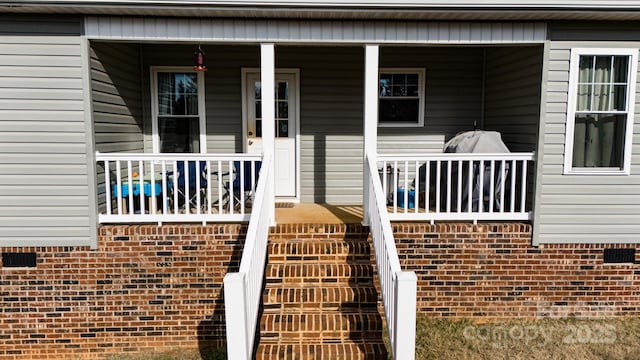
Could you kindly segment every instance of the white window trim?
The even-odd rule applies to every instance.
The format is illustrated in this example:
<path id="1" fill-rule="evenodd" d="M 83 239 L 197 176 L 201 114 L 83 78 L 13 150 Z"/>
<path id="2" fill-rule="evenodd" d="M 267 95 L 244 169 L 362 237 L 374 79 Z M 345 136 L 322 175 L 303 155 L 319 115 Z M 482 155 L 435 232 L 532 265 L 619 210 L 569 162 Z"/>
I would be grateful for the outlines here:
<path id="1" fill-rule="evenodd" d="M 184 66 L 150 66 L 151 86 L 151 105 L 152 139 L 153 153 L 157 154 L 160 153 L 160 145 L 158 119 L 159 111 L 157 97 L 158 88 L 157 79 L 157 74 L 161 72 L 174 72 L 197 73 L 198 97 L 198 106 L 200 137 L 200 153 L 207 153 L 207 147 L 205 103 L 205 91 L 204 72 L 195 72 L 192 67 Z"/>
<path id="2" fill-rule="evenodd" d="M 418 122 L 380 123 L 379 118 L 379 109 L 378 112 L 378 127 L 423 127 L 424 125 L 425 84 L 425 80 L 426 72 L 424 68 L 380 68 L 378 74 L 378 80 L 376 83 L 376 92 L 378 95 L 378 101 L 380 101 L 379 84 L 380 74 L 407 73 L 417 73 L 419 77 L 418 80 L 418 89 L 419 105 Z"/>
<path id="3" fill-rule="evenodd" d="M 564 175 L 630 175 L 632 149 L 634 114 L 636 91 L 638 52 L 638 48 L 572 48 L 570 60 L 570 75 L 569 82 L 565 139 Z M 609 55 L 613 56 L 620 55 L 630 57 L 628 81 L 626 112 L 627 116 L 624 142 L 623 163 L 621 169 L 617 168 L 572 168 L 574 134 L 578 79 L 579 71 L 579 58 L 584 55 Z"/>

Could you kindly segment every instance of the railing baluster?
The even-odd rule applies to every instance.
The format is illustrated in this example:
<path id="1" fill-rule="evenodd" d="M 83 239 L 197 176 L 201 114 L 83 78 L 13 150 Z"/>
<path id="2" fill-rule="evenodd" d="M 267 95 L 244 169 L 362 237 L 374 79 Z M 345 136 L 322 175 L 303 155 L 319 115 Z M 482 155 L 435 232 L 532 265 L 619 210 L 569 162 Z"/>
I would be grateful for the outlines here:
<path id="1" fill-rule="evenodd" d="M 139 160 L 138 163 L 139 172 L 138 181 L 138 185 L 140 189 L 139 203 L 140 207 L 140 214 L 145 214 L 145 191 L 144 174 L 144 164 L 142 160 Z"/>
<path id="2" fill-rule="evenodd" d="M 167 176 L 166 162 L 165 160 L 161 160 L 161 174 L 162 180 L 161 178 L 162 184 L 162 213 L 165 214 L 169 211 L 168 206 L 168 195 L 169 191 L 167 181 Z"/>
<path id="3" fill-rule="evenodd" d="M 222 161 L 218 160 L 217 162 L 218 180 L 218 213 L 221 214 L 223 213 L 223 203 L 224 199 L 223 188 L 223 180 L 224 182 L 223 173 L 224 173 L 222 165 Z M 230 174 L 227 178 L 229 179 L 231 175 Z"/>
<path id="4" fill-rule="evenodd" d="M 174 214 L 178 214 L 179 212 L 178 181 L 179 173 L 178 175 L 177 168 L 177 161 L 174 160 L 173 163 L 173 179 L 172 177 L 173 182 L 174 208 Z"/>
<path id="5" fill-rule="evenodd" d="M 206 173 L 207 188 L 206 192 L 207 196 L 206 200 L 207 204 L 207 213 L 208 215 L 212 213 L 212 189 L 211 184 L 212 180 L 211 173 L 211 161 L 207 159 L 206 164 L 206 169 L 205 173 Z"/>
<path id="6" fill-rule="evenodd" d="M 451 174 L 452 167 L 451 160 L 447 160 L 447 172 L 445 178 L 447 188 L 446 197 L 446 210 L 448 213 L 451 212 L 451 199 L 452 195 L 451 184 L 452 179 Z"/>
<path id="7" fill-rule="evenodd" d="M 184 201 L 185 214 L 189 214 L 190 212 L 190 185 L 188 179 L 190 179 L 189 165 L 189 161 L 183 161 L 183 165 L 184 177 L 183 175 L 184 183 L 184 198 L 183 203 Z"/>
<path id="8" fill-rule="evenodd" d="M 240 188 L 240 210 L 241 214 L 244 214 L 245 210 L 244 208 L 245 204 L 245 174 L 244 170 L 245 166 L 245 162 L 241 160 L 240 165 L 240 184 L 239 182 Z"/>
<path id="9" fill-rule="evenodd" d="M 506 189 L 505 188 L 505 181 L 506 173 L 505 164 L 505 160 L 501 160 L 500 173 L 501 171 L 500 180 L 500 213 L 504 213 L 505 204 L 504 203 Z"/>
<path id="10" fill-rule="evenodd" d="M 478 212 L 481 213 L 485 210 L 483 209 L 484 203 L 484 160 L 480 160 L 479 165 L 479 181 L 478 208 Z"/>
<path id="11" fill-rule="evenodd" d="M 150 164 L 151 184 L 151 193 L 150 191 L 151 202 L 150 207 L 151 205 L 150 213 L 154 215 L 156 214 L 157 206 L 157 202 L 156 189 L 155 185 L 156 183 L 155 172 L 155 168 L 154 161 L 150 161 L 149 164 Z"/>
<path id="12" fill-rule="evenodd" d="M 435 186 L 436 190 L 435 197 L 436 209 L 436 213 L 440 213 L 440 200 L 441 196 L 440 192 L 441 188 L 441 164 L 440 160 L 436 160 L 436 182 Z"/>
<path id="13" fill-rule="evenodd" d="M 399 181 L 398 176 L 399 178 L 398 169 L 398 163 L 399 162 L 395 161 L 393 166 L 394 170 L 393 175 L 393 184 L 394 186 L 392 190 L 393 192 L 393 212 L 396 213 L 398 212 L 398 201 L 397 197 L 398 195 Z"/>
<path id="14" fill-rule="evenodd" d="M 473 185 L 475 173 L 474 168 L 474 161 L 469 159 L 468 163 L 468 167 L 469 167 L 468 171 L 467 182 L 467 212 L 472 214 L 473 210 Z"/>
<path id="15" fill-rule="evenodd" d="M 112 200 L 113 202 L 111 191 L 110 169 L 110 165 L 109 160 L 104 160 L 105 186 L 105 199 L 106 211 L 107 215 L 111 215 L 112 213 Z"/>
<path id="16" fill-rule="evenodd" d="M 128 162 L 127 160 L 127 169 L 128 185 L 129 211 L 128 211 L 130 215 L 134 215 L 133 207 L 134 209 L 134 202 L 133 198 L 134 188 L 132 184 L 132 163 L 130 159 Z"/>
<path id="17" fill-rule="evenodd" d="M 523 213 L 525 212 L 526 198 L 526 187 L 527 181 L 526 183 L 527 173 L 527 160 L 522 160 L 522 164 L 521 187 L 521 201 L 520 212 Z"/>
<path id="18" fill-rule="evenodd" d="M 409 204 L 409 190 L 410 190 L 408 182 L 408 171 L 409 173 L 408 165 L 408 161 L 404 161 L 404 203 L 403 212 L 406 213 L 408 212 Z"/>
<path id="19" fill-rule="evenodd" d="M 234 177 L 238 177 L 238 174 L 234 174 L 233 169 L 234 169 L 233 164 L 234 163 L 230 160 L 228 163 L 229 175 L 230 173 L 229 180 L 229 187 L 230 191 L 229 198 L 229 213 L 232 214 L 234 213 L 234 196 L 235 192 L 234 185 Z"/>
<path id="20" fill-rule="evenodd" d="M 420 189 L 419 185 L 420 181 L 419 176 L 419 162 L 416 160 L 414 164 L 415 171 L 415 175 L 414 177 L 415 181 L 414 198 L 414 212 L 417 213 L 419 212 L 420 203 L 419 199 Z"/>
<path id="21" fill-rule="evenodd" d="M 121 164 L 120 160 L 116 160 L 115 165 L 116 163 L 116 175 L 117 197 L 116 196 L 117 203 L 118 216 L 123 214 L 122 204 L 124 200 L 124 196 L 122 190 Z"/>
<path id="22" fill-rule="evenodd" d="M 425 164 L 426 164 L 426 169 L 425 174 L 426 178 L 425 183 L 425 212 L 428 214 L 430 211 L 430 195 L 431 191 L 430 191 L 432 184 L 430 184 L 431 170 L 431 160 L 427 160 Z"/>
<path id="23" fill-rule="evenodd" d="M 490 179 L 489 208 L 489 212 L 491 213 L 493 212 L 494 204 L 494 195 L 495 185 L 494 181 L 495 177 L 495 160 L 490 160 Z"/>
<path id="24" fill-rule="evenodd" d="M 200 187 L 201 181 L 200 160 L 196 160 L 195 166 L 196 178 L 195 186 L 196 188 L 192 190 L 195 192 L 196 198 L 196 214 L 201 214 L 201 194 Z"/>
<path id="25" fill-rule="evenodd" d="M 515 182 L 517 169 L 516 166 L 516 160 L 512 160 L 511 163 L 511 188 L 510 195 L 511 193 L 510 206 L 510 212 L 514 212 L 515 210 L 515 193 L 516 195 L 515 186 L 516 186 Z"/>
<path id="26" fill-rule="evenodd" d="M 457 173 L 457 205 L 456 203 L 457 208 L 457 212 L 459 213 L 463 210 L 461 210 L 462 202 L 462 161 L 457 161 L 458 168 Z"/>

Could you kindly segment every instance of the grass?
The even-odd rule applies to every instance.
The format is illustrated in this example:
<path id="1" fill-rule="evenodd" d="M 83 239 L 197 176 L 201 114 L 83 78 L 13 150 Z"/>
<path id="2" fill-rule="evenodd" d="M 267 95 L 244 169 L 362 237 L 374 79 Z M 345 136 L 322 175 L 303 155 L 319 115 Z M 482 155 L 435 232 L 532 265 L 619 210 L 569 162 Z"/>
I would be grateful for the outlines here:
<path id="1" fill-rule="evenodd" d="M 627 318 L 600 320 L 582 320 L 571 318 L 565 319 L 517 320 L 483 323 L 475 323 L 469 320 L 437 319 L 421 316 L 417 319 L 416 346 L 416 360 L 545 360 L 549 359 L 564 360 L 603 360 L 634 360 L 640 357 L 640 318 Z M 201 353 L 196 350 L 177 349 L 173 351 L 110 355 L 107 360 L 226 360 L 226 349 L 212 349 Z"/>
<path id="2" fill-rule="evenodd" d="M 479 324 L 466 320 L 453 320 L 419 317 L 417 322 L 416 345 L 416 360 L 438 359 L 442 360 L 511 359 L 515 360 L 572 359 L 594 360 L 599 359 L 638 359 L 640 352 L 640 318 L 611 319 L 607 320 L 549 319 L 534 321 L 517 320 Z"/>
<path id="3" fill-rule="evenodd" d="M 147 352 L 132 354 L 114 354 L 107 357 L 106 360 L 227 360 L 226 349 L 213 349 L 205 350 L 201 352 L 196 350 L 180 349 L 158 352 Z"/>

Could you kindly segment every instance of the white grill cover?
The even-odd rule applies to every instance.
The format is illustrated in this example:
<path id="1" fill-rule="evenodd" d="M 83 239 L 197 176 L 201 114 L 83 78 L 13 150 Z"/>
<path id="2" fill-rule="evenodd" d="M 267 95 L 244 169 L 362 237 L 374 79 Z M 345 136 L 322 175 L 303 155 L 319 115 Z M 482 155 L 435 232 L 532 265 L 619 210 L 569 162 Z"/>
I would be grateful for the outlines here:
<path id="1" fill-rule="evenodd" d="M 446 143 L 443 150 L 446 153 L 509 153 L 510 151 L 502 141 L 500 133 L 495 131 L 487 131 L 477 130 L 460 133 L 458 134 Z"/>

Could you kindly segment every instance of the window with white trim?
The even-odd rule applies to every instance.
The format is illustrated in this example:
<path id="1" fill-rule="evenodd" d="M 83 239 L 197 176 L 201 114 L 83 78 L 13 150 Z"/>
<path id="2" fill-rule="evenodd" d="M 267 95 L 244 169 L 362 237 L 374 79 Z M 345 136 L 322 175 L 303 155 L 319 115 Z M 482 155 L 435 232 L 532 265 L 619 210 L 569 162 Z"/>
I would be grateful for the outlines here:
<path id="1" fill-rule="evenodd" d="M 206 153 L 206 139 L 204 105 L 204 73 L 193 71 L 189 68 L 152 68 L 152 79 L 153 93 L 152 97 L 153 119 L 153 148 L 155 153 Z"/>
<path id="2" fill-rule="evenodd" d="M 637 49 L 572 49 L 571 55 L 569 93 L 566 133 L 566 143 L 564 167 L 566 174 L 629 174 L 633 128 L 633 114 L 637 65 Z"/>
<path id="3" fill-rule="evenodd" d="M 382 127 L 416 127 L 423 126 L 424 112 L 424 81 L 425 73 L 424 69 L 408 69 L 380 69 L 379 74 L 379 82 L 378 125 Z"/>

